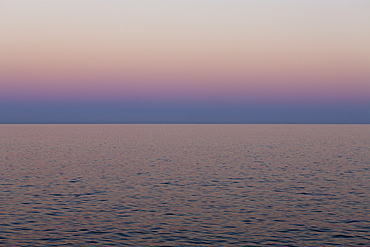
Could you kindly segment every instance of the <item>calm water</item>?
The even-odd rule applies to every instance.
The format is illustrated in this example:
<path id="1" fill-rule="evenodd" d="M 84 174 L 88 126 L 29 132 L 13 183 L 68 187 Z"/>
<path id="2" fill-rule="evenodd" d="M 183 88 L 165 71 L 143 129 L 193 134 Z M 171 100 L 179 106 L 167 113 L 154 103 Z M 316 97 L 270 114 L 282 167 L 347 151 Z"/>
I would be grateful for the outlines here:
<path id="1" fill-rule="evenodd" d="M 316 246 L 331 245 L 352 246 L 361 245 L 370 246 L 370 125 L 0 125 L 0 245 L 13 246 L 58 246 L 62 245 L 85 246 L 119 245 L 146 246 Z"/>

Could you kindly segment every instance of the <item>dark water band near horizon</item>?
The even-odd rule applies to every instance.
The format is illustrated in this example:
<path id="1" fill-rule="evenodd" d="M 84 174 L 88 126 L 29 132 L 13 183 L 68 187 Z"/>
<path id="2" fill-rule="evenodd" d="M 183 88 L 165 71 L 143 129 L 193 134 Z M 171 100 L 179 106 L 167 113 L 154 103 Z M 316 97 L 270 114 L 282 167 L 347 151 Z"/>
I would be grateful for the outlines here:
<path id="1" fill-rule="evenodd" d="M 0 125 L 0 246 L 279 246 L 370 246 L 370 125 L 148 125 Z"/>

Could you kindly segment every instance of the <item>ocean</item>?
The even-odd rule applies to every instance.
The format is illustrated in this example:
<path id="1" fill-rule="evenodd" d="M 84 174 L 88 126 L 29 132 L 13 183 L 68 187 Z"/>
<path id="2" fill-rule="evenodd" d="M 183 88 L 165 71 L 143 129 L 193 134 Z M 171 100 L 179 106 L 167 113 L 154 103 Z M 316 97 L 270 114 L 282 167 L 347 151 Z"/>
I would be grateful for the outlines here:
<path id="1" fill-rule="evenodd" d="M 277 246 L 370 246 L 370 125 L 235 125 L 223 124 L 217 125 L 123 124 L 57 125 L 38 124 L 11 125 L 1 124 L 0 132 L 0 245 L 7 246 Z"/>

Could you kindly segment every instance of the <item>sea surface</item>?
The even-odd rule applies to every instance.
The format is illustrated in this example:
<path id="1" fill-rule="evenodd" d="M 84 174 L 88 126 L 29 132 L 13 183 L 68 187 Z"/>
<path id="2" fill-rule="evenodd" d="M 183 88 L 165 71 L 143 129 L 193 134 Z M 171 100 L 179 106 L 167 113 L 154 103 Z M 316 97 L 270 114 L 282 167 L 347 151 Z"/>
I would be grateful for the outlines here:
<path id="1" fill-rule="evenodd" d="M 233 246 L 370 246 L 370 125 L 124 125 L 3 125 L 0 129 L 0 245 L 9 246 Z"/>

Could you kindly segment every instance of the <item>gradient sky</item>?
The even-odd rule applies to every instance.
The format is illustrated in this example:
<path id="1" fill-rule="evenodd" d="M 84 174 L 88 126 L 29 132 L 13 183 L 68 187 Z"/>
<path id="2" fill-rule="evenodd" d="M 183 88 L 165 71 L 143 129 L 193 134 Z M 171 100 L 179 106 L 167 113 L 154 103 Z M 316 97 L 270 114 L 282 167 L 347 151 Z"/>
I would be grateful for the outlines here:
<path id="1" fill-rule="evenodd" d="M 120 0 L 0 0 L 0 123 L 370 123 L 370 0 L 364 0 Z"/>

